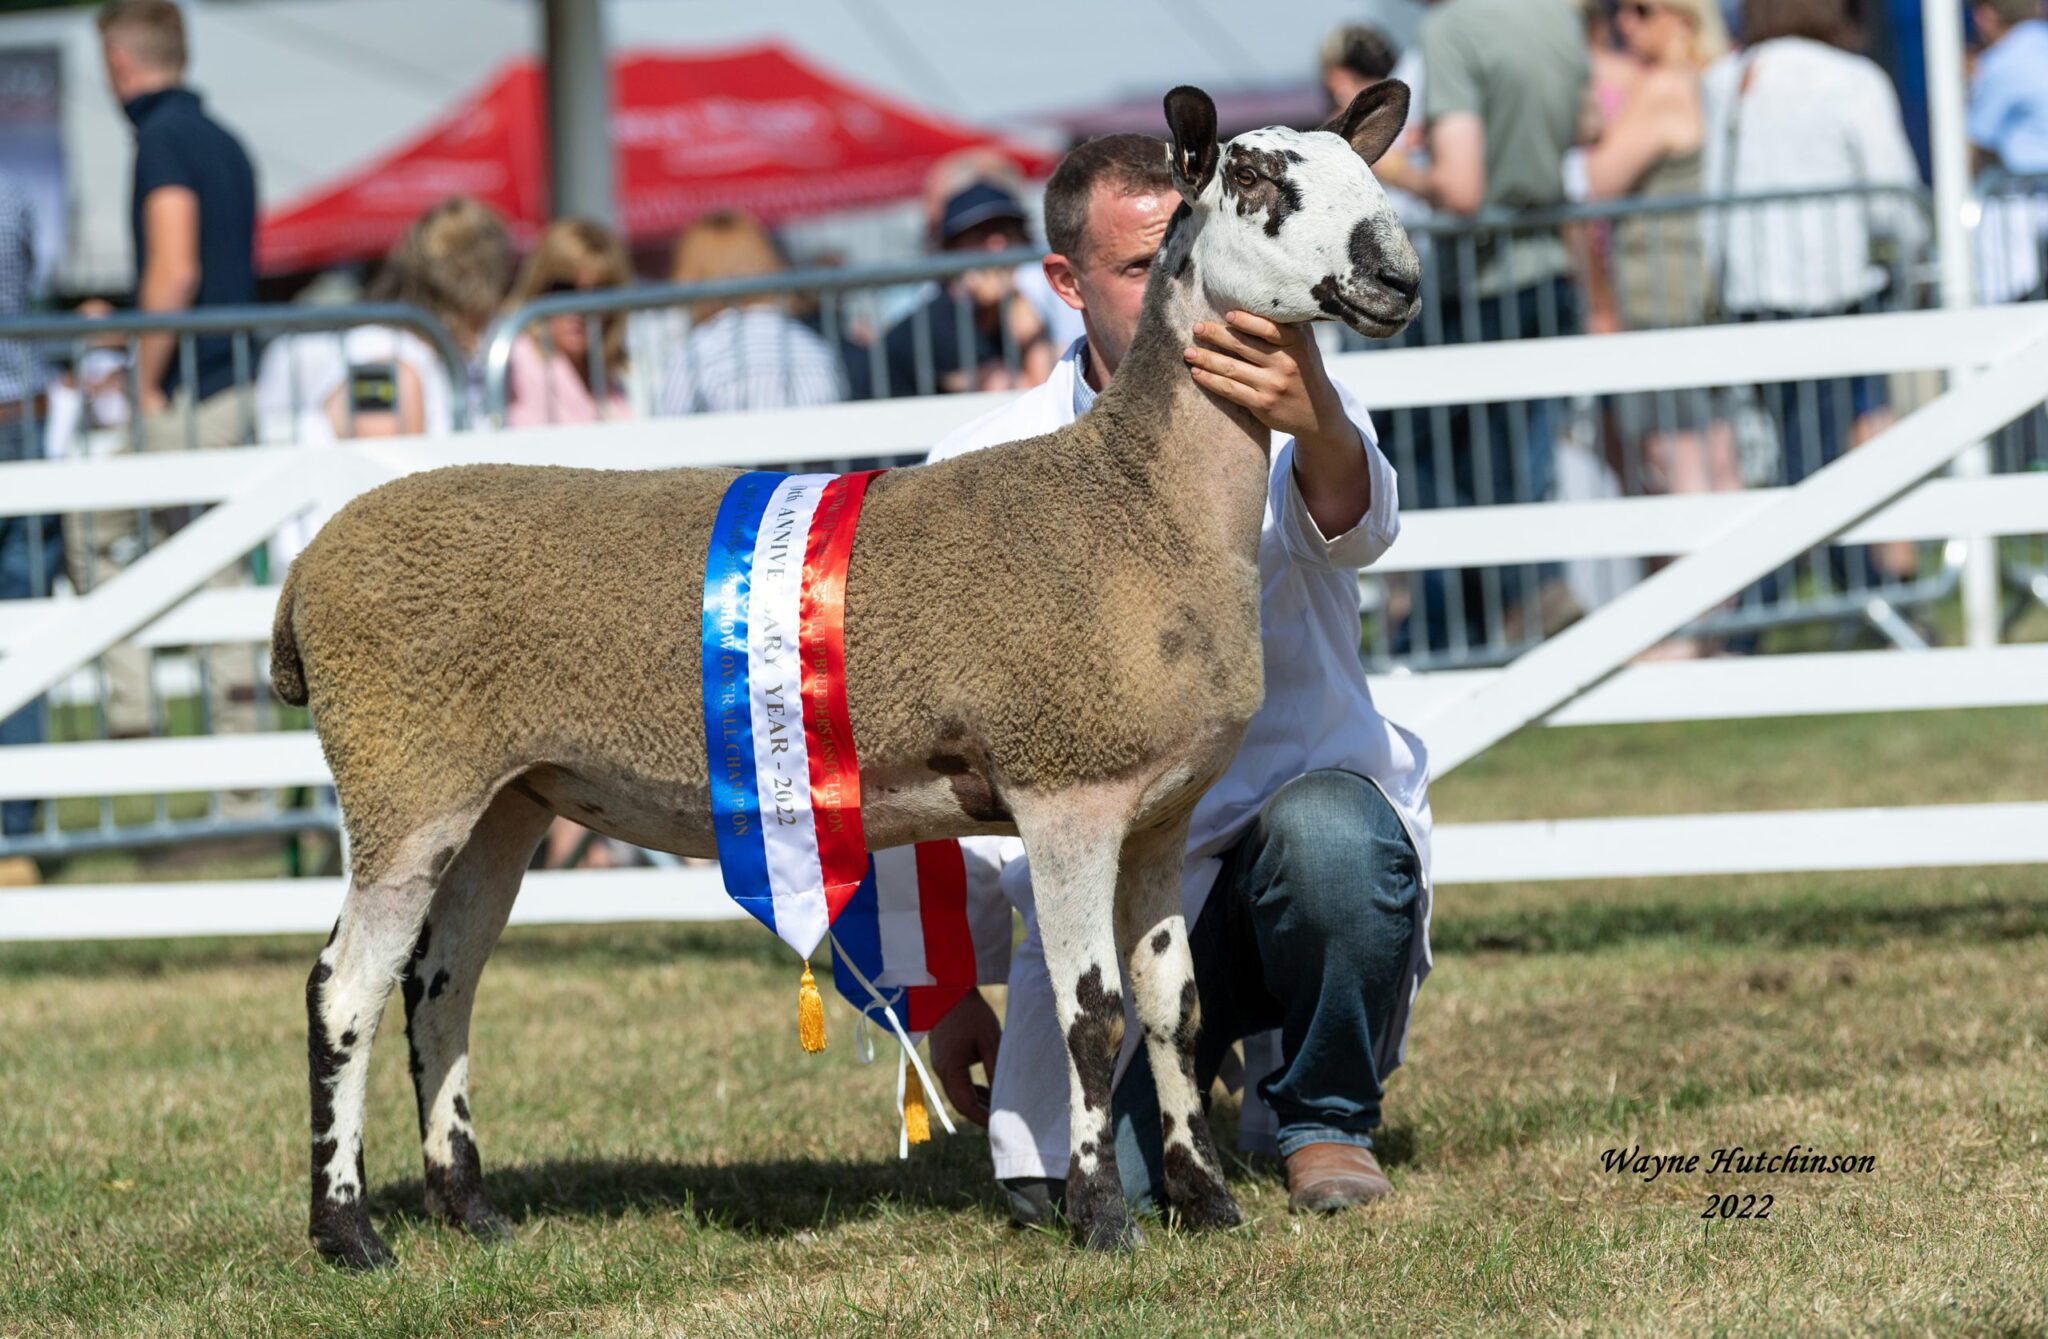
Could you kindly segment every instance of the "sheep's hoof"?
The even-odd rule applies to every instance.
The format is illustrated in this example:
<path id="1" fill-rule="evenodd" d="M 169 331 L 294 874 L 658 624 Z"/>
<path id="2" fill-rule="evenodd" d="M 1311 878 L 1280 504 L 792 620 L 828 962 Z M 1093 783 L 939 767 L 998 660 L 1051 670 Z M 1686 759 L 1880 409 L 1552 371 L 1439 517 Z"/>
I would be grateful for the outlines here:
<path id="1" fill-rule="evenodd" d="M 366 1208 L 359 1202 L 344 1204 L 317 1204 L 313 1212 L 309 1235 L 315 1248 L 324 1259 L 341 1268 L 364 1271 L 396 1267 L 396 1257 L 382 1241 L 371 1224 Z"/>
<path id="2" fill-rule="evenodd" d="M 1236 1227 L 1244 1223 L 1243 1215 L 1234 1198 L 1226 1191 L 1217 1188 L 1192 1199 L 1173 1201 L 1172 1213 L 1175 1225 L 1184 1230 L 1193 1231 L 1205 1231 Z"/>
<path id="3" fill-rule="evenodd" d="M 1070 1172 L 1066 1197 L 1069 1222 L 1083 1246 L 1092 1251 L 1110 1252 L 1131 1249 L 1143 1244 L 1142 1232 L 1129 1215 L 1115 1166 L 1098 1166 L 1091 1174 Z"/>
<path id="4" fill-rule="evenodd" d="M 514 1236 L 513 1223 L 487 1201 L 479 1200 L 458 1214 L 448 1216 L 448 1221 L 478 1241 L 490 1244 L 510 1242 Z"/>

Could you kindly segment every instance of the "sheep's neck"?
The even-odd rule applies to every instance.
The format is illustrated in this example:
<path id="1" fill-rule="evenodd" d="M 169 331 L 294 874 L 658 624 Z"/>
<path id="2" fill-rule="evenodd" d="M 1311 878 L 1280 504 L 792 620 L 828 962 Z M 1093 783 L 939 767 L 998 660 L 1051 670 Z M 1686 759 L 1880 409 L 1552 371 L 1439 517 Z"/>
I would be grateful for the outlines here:
<path id="1" fill-rule="evenodd" d="M 1181 260 L 1193 237 L 1176 235 L 1171 231 L 1156 262 L 1132 344 L 1094 410 L 1103 421 L 1103 448 L 1117 456 L 1121 467 L 1148 480 L 1156 497 L 1166 500 L 1179 522 L 1246 558 L 1255 557 L 1268 483 L 1270 431 L 1247 411 L 1200 388 L 1193 379 L 1182 351 L 1194 343 L 1193 330 L 1198 321 L 1222 321 L 1222 313 L 1208 296 L 1196 263 Z"/>

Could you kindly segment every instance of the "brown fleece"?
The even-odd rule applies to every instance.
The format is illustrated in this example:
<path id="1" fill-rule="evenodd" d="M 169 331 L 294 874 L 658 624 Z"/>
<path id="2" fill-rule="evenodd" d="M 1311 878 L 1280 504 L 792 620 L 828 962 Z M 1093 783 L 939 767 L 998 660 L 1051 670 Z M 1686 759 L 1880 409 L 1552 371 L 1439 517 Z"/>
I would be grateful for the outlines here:
<path id="1" fill-rule="evenodd" d="M 1179 356 L 1198 305 L 1187 265 L 1155 265 L 1138 336 L 1123 369 L 1092 413 L 1060 432 L 882 476 L 867 495 L 852 553 L 845 610 L 849 701 L 872 837 L 917 840 L 1012 829 L 1000 797 L 1114 778 L 1183 776 L 1166 802 L 1183 811 L 1227 759 L 1262 693 L 1255 557 L 1266 482 L 1265 433 L 1192 387 Z M 557 810 L 619 835 L 692 854 L 712 854 L 699 671 L 701 598 L 707 537 L 734 470 L 610 471 L 477 464 L 410 475 L 359 497 L 328 523 L 293 567 L 282 595 L 273 647 L 274 687 L 288 701 L 308 701 L 342 799 L 359 881 L 379 875 L 406 836 L 431 821 L 479 811 L 499 786 L 515 780 Z M 945 777 L 962 798 L 953 814 L 924 808 L 892 822 L 889 797 Z M 1183 255 L 1194 226 L 1183 225 L 1165 249 Z"/>

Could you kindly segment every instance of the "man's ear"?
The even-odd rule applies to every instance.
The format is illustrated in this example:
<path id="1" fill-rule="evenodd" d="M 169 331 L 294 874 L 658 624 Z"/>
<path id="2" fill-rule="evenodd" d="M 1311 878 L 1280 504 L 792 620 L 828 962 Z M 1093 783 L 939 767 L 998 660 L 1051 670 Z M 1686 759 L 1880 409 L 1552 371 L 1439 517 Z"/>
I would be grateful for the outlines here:
<path id="1" fill-rule="evenodd" d="M 1165 114 L 1171 135 L 1170 163 L 1176 186 L 1187 201 L 1195 203 L 1212 178 L 1218 161 L 1217 118 L 1213 102 L 1204 91 L 1190 86 L 1179 86 L 1170 91 L 1164 99 Z"/>
<path id="2" fill-rule="evenodd" d="M 1345 109 L 1318 129 L 1341 135 L 1368 164 L 1376 163 L 1399 136 L 1410 112 L 1411 92 L 1407 84 L 1388 78 L 1359 92 Z"/>
<path id="3" fill-rule="evenodd" d="M 1066 256 L 1056 253 L 1051 253 L 1042 258 L 1042 267 L 1049 285 L 1062 302 L 1077 312 L 1085 310 L 1085 304 L 1080 292 L 1073 262 Z"/>

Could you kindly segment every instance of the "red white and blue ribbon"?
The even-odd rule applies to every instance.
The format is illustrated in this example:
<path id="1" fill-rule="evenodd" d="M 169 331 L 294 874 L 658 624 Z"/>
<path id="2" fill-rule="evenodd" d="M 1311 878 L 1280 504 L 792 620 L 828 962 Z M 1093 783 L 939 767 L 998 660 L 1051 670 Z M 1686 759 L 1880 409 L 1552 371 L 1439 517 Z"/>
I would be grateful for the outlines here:
<path id="1" fill-rule="evenodd" d="M 725 886 L 733 899 L 807 959 L 828 934 L 834 939 L 837 989 L 864 1016 L 890 1029 L 904 1046 L 906 1072 L 899 1075 L 899 1110 L 909 1066 L 931 1087 L 915 1054 L 915 1038 L 930 1030 L 977 982 L 977 961 L 964 856 L 957 841 L 930 842 L 868 854 L 861 820 L 859 770 L 845 692 L 844 610 L 846 579 L 858 515 L 874 471 L 842 475 L 747 473 L 729 485 L 714 523 L 705 565 L 701 648 L 702 688 L 715 836 Z"/>
<path id="2" fill-rule="evenodd" d="M 722 500 L 706 559 L 702 632 L 702 681 L 714 830 L 725 884 L 731 897 L 807 958 L 866 877 L 868 862 L 860 818 L 859 774 L 845 696 L 843 621 L 845 580 L 858 513 L 873 472 L 839 475 L 755 473 L 737 478 Z"/>
<path id="3" fill-rule="evenodd" d="M 930 1031 L 977 982 L 976 946 L 969 917 L 967 869 L 959 842 L 946 840 L 874 852 L 868 874 L 835 925 L 835 985 L 848 1002 L 878 1024 L 889 1026 L 885 1011 L 893 1009 L 902 1028 L 914 1037 Z"/>

